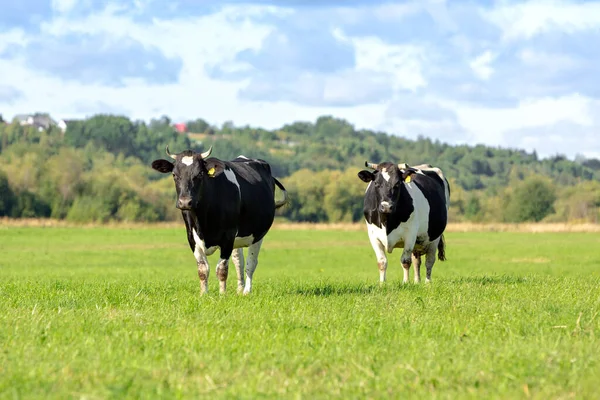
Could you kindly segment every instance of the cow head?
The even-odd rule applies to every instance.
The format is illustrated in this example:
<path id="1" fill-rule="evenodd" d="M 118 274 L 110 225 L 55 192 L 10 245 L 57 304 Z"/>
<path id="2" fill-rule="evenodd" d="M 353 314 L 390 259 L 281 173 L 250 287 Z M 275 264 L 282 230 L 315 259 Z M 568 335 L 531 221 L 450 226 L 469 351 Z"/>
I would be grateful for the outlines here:
<path id="1" fill-rule="evenodd" d="M 212 146 L 206 151 L 202 153 L 195 153 L 191 150 L 187 150 L 177 154 L 170 154 L 167 144 L 166 151 L 167 155 L 173 159 L 173 162 L 163 159 L 159 159 L 152 162 L 152 168 L 162 173 L 172 173 L 177 193 L 177 200 L 176 207 L 182 210 L 188 210 L 196 207 L 199 201 L 202 186 L 206 180 L 214 178 L 221 174 L 224 170 L 224 166 L 221 161 L 213 158 L 207 160 L 212 150 Z"/>
<path id="2" fill-rule="evenodd" d="M 394 213 L 398 204 L 402 190 L 402 182 L 410 182 L 410 176 L 417 171 L 413 168 L 409 168 L 400 170 L 397 164 L 389 162 L 385 162 L 377 164 L 365 162 L 365 166 L 375 171 L 363 170 L 358 173 L 358 177 L 363 181 L 368 183 L 373 182 L 377 203 L 377 209 L 380 213 L 387 214 Z"/>

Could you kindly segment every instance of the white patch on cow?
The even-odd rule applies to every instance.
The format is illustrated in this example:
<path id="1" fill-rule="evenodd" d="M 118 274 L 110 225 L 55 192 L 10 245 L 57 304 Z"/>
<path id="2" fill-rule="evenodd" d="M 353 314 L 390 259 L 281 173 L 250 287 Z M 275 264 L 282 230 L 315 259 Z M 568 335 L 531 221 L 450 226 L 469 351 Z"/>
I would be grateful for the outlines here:
<path id="1" fill-rule="evenodd" d="M 258 257 L 263 240 L 262 239 L 257 242 L 253 244 L 248 247 L 247 259 L 246 268 L 246 279 L 243 294 L 248 294 L 251 292 L 252 284 L 252 280 L 253 274 L 257 266 L 258 262 Z"/>
<path id="2" fill-rule="evenodd" d="M 367 189 L 366 187 L 365 194 L 369 189 L 370 187 L 373 182 L 374 181 L 370 181 L 368 185 L 367 184 Z"/>
<path id="3" fill-rule="evenodd" d="M 231 258 L 233 262 L 236 269 L 238 283 L 237 286 L 237 292 L 239 293 L 243 292 L 245 279 L 244 278 L 244 256 L 242 248 L 238 248 L 233 250 Z"/>
<path id="4" fill-rule="evenodd" d="M 240 186 L 237 179 L 235 174 L 231 169 L 227 168 L 225 168 L 224 171 L 224 173 L 227 179 L 232 183 L 236 185 L 238 189 L 238 193 L 241 198 L 241 191 Z"/>
<path id="5" fill-rule="evenodd" d="M 185 156 L 181 158 L 181 162 L 187 166 L 189 166 L 193 164 L 194 160 L 192 156 Z"/>
<path id="6" fill-rule="evenodd" d="M 192 232 L 195 244 L 194 255 L 198 261 L 200 256 L 204 255 L 204 257 L 212 255 L 218 248 L 218 246 L 213 246 L 207 249 L 205 243 L 202 239 L 200 239 L 197 233 L 193 227 Z"/>
<path id="7" fill-rule="evenodd" d="M 380 243 L 385 247 L 383 248 L 387 248 L 388 239 L 387 238 L 385 225 L 381 227 L 379 227 L 374 224 L 367 223 L 368 235 L 372 242 L 375 241 Z"/>
<path id="8" fill-rule="evenodd" d="M 384 283 L 386 279 L 387 261 L 387 257 L 385 253 L 385 249 L 387 245 L 387 237 L 385 232 L 385 228 L 380 228 L 373 224 L 367 223 L 368 235 L 378 263 L 378 267 L 380 272 L 380 283 Z"/>
<path id="9" fill-rule="evenodd" d="M 385 182 L 389 182 L 390 178 L 390 175 L 387 170 L 385 170 L 385 169 L 381 171 L 381 173 L 382 177 L 387 181 Z"/>
<path id="10" fill-rule="evenodd" d="M 242 158 L 248 160 L 249 160 L 249 158 L 243 155 L 240 155 L 236 158 Z"/>
<path id="11" fill-rule="evenodd" d="M 250 236 L 242 237 L 236 237 L 234 243 L 234 249 L 245 247 L 249 247 L 253 242 L 254 240 L 254 236 L 252 235 L 248 235 Z"/>

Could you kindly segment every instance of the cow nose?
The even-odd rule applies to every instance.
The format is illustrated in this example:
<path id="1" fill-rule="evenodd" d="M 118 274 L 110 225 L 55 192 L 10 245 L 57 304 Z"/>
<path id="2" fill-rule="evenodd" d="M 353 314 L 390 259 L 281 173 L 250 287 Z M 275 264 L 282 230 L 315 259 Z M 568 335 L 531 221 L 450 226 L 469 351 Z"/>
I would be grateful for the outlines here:
<path id="1" fill-rule="evenodd" d="M 383 213 L 390 213 L 391 209 L 391 205 L 386 201 L 382 201 L 384 202 L 381 202 L 379 207 L 379 211 Z"/>
<path id="2" fill-rule="evenodd" d="M 180 197 L 177 202 L 177 208 L 182 209 L 190 209 L 192 200 L 191 197 Z"/>

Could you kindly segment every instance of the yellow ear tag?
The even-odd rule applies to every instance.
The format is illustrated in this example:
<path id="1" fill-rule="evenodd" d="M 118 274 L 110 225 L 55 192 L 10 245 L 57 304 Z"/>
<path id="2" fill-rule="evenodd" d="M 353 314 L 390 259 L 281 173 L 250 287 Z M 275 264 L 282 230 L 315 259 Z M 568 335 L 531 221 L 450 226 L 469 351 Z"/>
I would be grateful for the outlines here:
<path id="1" fill-rule="evenodd" d="M 406 177 L 405 180 L 406 183 L 410 183 L 411 181 L 411 177 L 410 175 Z"/>
<path id="2" fill-rule="evenodd" d="M 212 177 L 213 175 L 214 177 L 215 172 L 215 168 L 213 167 L 211 167 L 208 171 L 208 175 Z"/>

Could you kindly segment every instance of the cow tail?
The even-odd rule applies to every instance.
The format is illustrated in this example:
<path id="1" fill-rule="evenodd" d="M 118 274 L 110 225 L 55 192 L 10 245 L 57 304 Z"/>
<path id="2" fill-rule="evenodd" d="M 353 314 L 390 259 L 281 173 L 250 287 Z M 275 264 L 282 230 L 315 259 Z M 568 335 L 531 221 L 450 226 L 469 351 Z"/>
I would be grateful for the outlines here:
<path id="1" fill-rule="evenodd" d="M 283 185 L 275 178 L 273 176 L 273 180 L 276 185 L 282 190 L 284 196 L 283 200 L 276 202 L 275 203 L 275 209 L 277 209 L 283 206 L 288 203 L 289 199 L 287 191 Z"/>
<path id="2" fill-rule="evenodd" d="M 440 261 L 444 261 L 446 260 L 445 251 L 445 244 L 444 235 L 442 234 L 438 243 L 438 258 Z"/>

